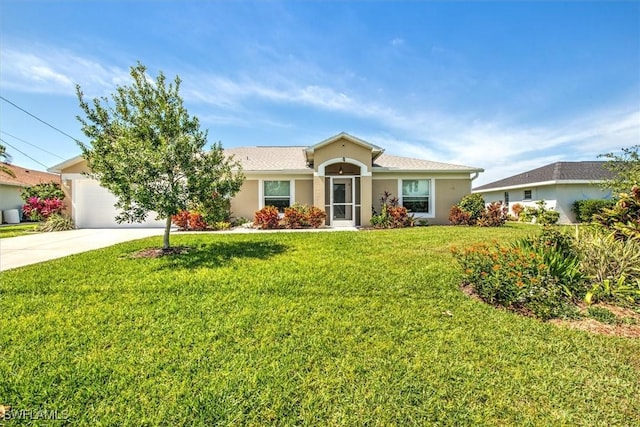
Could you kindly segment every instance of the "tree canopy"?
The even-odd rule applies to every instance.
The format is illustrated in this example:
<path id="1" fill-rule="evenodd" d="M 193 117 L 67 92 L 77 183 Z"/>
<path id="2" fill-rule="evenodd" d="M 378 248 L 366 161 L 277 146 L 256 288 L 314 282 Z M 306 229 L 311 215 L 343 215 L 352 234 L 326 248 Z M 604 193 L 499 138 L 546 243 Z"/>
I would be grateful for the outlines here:
<path id="1" fill-rule="evenodd" d="M 220 142 L 212 144 L 209 150 L 205 150 L 207 131 L 201 130 L 198 118 L 189 115 L 179 94 L 181 81 L 178 76 L 169 84 L 161 71 L 154 81 L 146 75 L 147 68 L 139 62 L 130 71 L 132 85 L 118 86 L 110 99 L 104 97 L 94 98 L 91 103 L 86 100 L 80 86 L 75 87 L 84 117 L 78 116 L 83 132 L 91 142 L 87 144 L 78 141 L 93 176 L 117 197 L 116 207 L 122 212 L 115 218 L 119 222 L 143 222 L 152 211 L 156 214 L 156 219 L 165 219 L 163 250 L 170 247 L 171 216 L 188 208 L 191 203 L 205 203 L 214 197 L 229 198 L 238 192 L 244 179 L 239 163 L 225 156 Z"/>
<path id="2" fill-rule="evenodd" d="M 629 193 L 634 186 L 640 186 L 640 145 L 635 145 L 630 147 L 621 149 L 621 153 L 608 153 L 600 155 L 599 157 L 607 159 L 605 166 L 608 170 L 612 171 L 616 176 L 606 182 L 604 186 L 613 190 L 615 194 L 625 193 Z"/>

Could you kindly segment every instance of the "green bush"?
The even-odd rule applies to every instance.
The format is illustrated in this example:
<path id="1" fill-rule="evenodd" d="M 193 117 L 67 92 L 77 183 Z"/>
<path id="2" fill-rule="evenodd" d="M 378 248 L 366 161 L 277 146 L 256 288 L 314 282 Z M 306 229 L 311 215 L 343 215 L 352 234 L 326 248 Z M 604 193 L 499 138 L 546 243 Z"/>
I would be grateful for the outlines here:
<path id="1" fill-rule="evenodd" d="M 481 194 L 477 193 L 469 194 L 463 197 L 457 206 L 463 211 L 469 214 L 471 223 L 475 223 L 481 215 L 485 210 L 485 202 Z"/>
<path id="2" fill-rule="evenodd" d="M 616 234 L 595 228 L 582 230 L 577 240 L 583 273 L 590 279 L 591 289 L 585 297 L 587 302 L 622 300 L 640 302 L 640 239 L 623 240 L 616 238 Z"/>
<path id="3" fill-rule="evenodd" d="M 59 184 L 54 182 L 48 182 L 26 187 L 21 190 L 21 198 L 26 202 L 30 199 L 35 197 L 36 198 L 45 200 L 46 199 L 56 199 L 63 200 L 65 197 L 65 195 Z"/>
<path id="4" fill-rule="evenodd" d="M 615 204 L 615 200 L 590 199 L 588 200 L 578 200 L 574 202 L 572 210 L 576 215 L 576 222 L 583 223 L 588 223 L 592 221 L 594 215 L 602 213 L 603 210 L 612 208 Z"/>
<path id="5" fill-rule="evenodd" d="M 640 239 L 640 187 L 636 185 L 632 189 L 630 193 L 620 193 L 619 198 L 615 205 L 609 209 L 604 209 L 601 213 L 594 216 L 594 221 L 600 224 L 613 232 L 616 238 L 624 240 L 633 239 Z"/>
<path id="6" fill-rule="evenodd" d="M 71 230 L 75 228 L 73 220 L 68 216 L 56 213 L 49 216 L 46 221 L 38 226 L 38 230 L 45 232 L 62 231 Z"/>
<path id="7" fill-rule="evenodd" d="M 530 206 L 524 206 L 519 216 L 519 220 L 523 222 L 535 222 L 541 225 L 549 225 L 556 224 L 559 219 L 560 214 L 557 211 L 547 208 L 544 200 L 536 201 L 536 207 Z"/>

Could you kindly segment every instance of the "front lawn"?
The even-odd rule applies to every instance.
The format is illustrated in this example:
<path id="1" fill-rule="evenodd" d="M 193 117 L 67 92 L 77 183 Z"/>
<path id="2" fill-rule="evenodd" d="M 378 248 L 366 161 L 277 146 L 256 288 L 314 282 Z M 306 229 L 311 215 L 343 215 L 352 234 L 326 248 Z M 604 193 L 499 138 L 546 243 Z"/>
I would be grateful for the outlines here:
<path id="1" fill-rule="evenodd" d="M 0 239 L 5 238 L 15 237 L 25 235 L 33 234 L 38 232 L 37 229 L 38 223 L 23 223 L 25 224 L 8 225 L 4 225 L 0 226 Z"/>
<path id="2" fill-rule="evenodd" d="M 0 274 L 0 403 L 19 411 L 53 412 L 75 425 L 631 425 L 640 421 L 640 340 L 596 335 L 567 329 L 490 307 L 466 296 L 459 290 L 461 275 L 448 248 L 495 239 L 506 241 L 534 232 L 533 227 L 510 225 L 497 229 L 434 226 L 400 230 L 327 233 L 219 234 L 175 235 L 171 244 L 191 247 L 190 253 L 157 259 L 134 258 L 130 254 L 147 247 L 161 245 L 161 237 L 137 241 Z"/>

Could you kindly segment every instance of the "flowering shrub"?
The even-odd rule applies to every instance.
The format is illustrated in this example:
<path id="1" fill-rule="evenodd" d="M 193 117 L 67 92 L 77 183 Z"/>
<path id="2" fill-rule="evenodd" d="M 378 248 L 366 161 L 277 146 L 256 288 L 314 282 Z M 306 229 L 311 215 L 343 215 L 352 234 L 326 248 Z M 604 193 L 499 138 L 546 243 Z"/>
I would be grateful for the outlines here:
<path id="1" fill-rule="evenodd" d="M 61 199 L 56 198 L 52 199 L 43 199 L 35 196 L 28 199 L 22 209 L 25 216 L 32 221 L 40 221 L 45 220 L 50 216 L 54 214 L 61 214 L 64 208 L 64 204 Z"/>
<path id="2" fill-rule="evenodd" d="M 583 297 L 586 291 L 585 281 L 581 272 L 579 258 L 565 245 L 564 238 L 557 235 L 544 234 L 537 238 L 523 239 L 511 246 L 501 245 L 496 242 L 491 244 L 481 243 L 461 250 L 453 248 L 452 253 L 462 268 L 464 282 L 471 285 L 482 299 L 488 303 L 516 310 L 529 312 L 543 319 L 563 316 L 573 313 L 572 300 Z"/>
<path id="3" fill-rule="evenodd" d="M 266 206 L 255 213 L 254 218 L 254 225 L 263 229 L 274 229 L 280 227 L 280 222 L 279 213 L 277 208 L 273 206 Z"/>

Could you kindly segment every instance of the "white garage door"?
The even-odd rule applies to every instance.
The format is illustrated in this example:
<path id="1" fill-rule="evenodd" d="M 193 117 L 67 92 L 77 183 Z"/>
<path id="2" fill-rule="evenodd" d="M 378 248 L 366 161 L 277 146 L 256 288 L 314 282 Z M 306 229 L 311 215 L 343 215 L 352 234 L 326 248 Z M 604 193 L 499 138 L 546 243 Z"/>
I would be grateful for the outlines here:
<path id="1" fill-rule="evenodd" d="M 149 214 L 145 223 L 126 223 L 119 224 L 115 221 L 115 217 L 119 212 L 114 206 L 116 199 L 114 195 L 106 189 L 100 186 L 96 180 L 88 179 L 78 179 L 73 182 L 74 188 L 74 217 L 75 223 L 78 228 L 106 228 L 147 227 L 164 227 L 164 220 L 156 221 L 154 212 Z"/>

